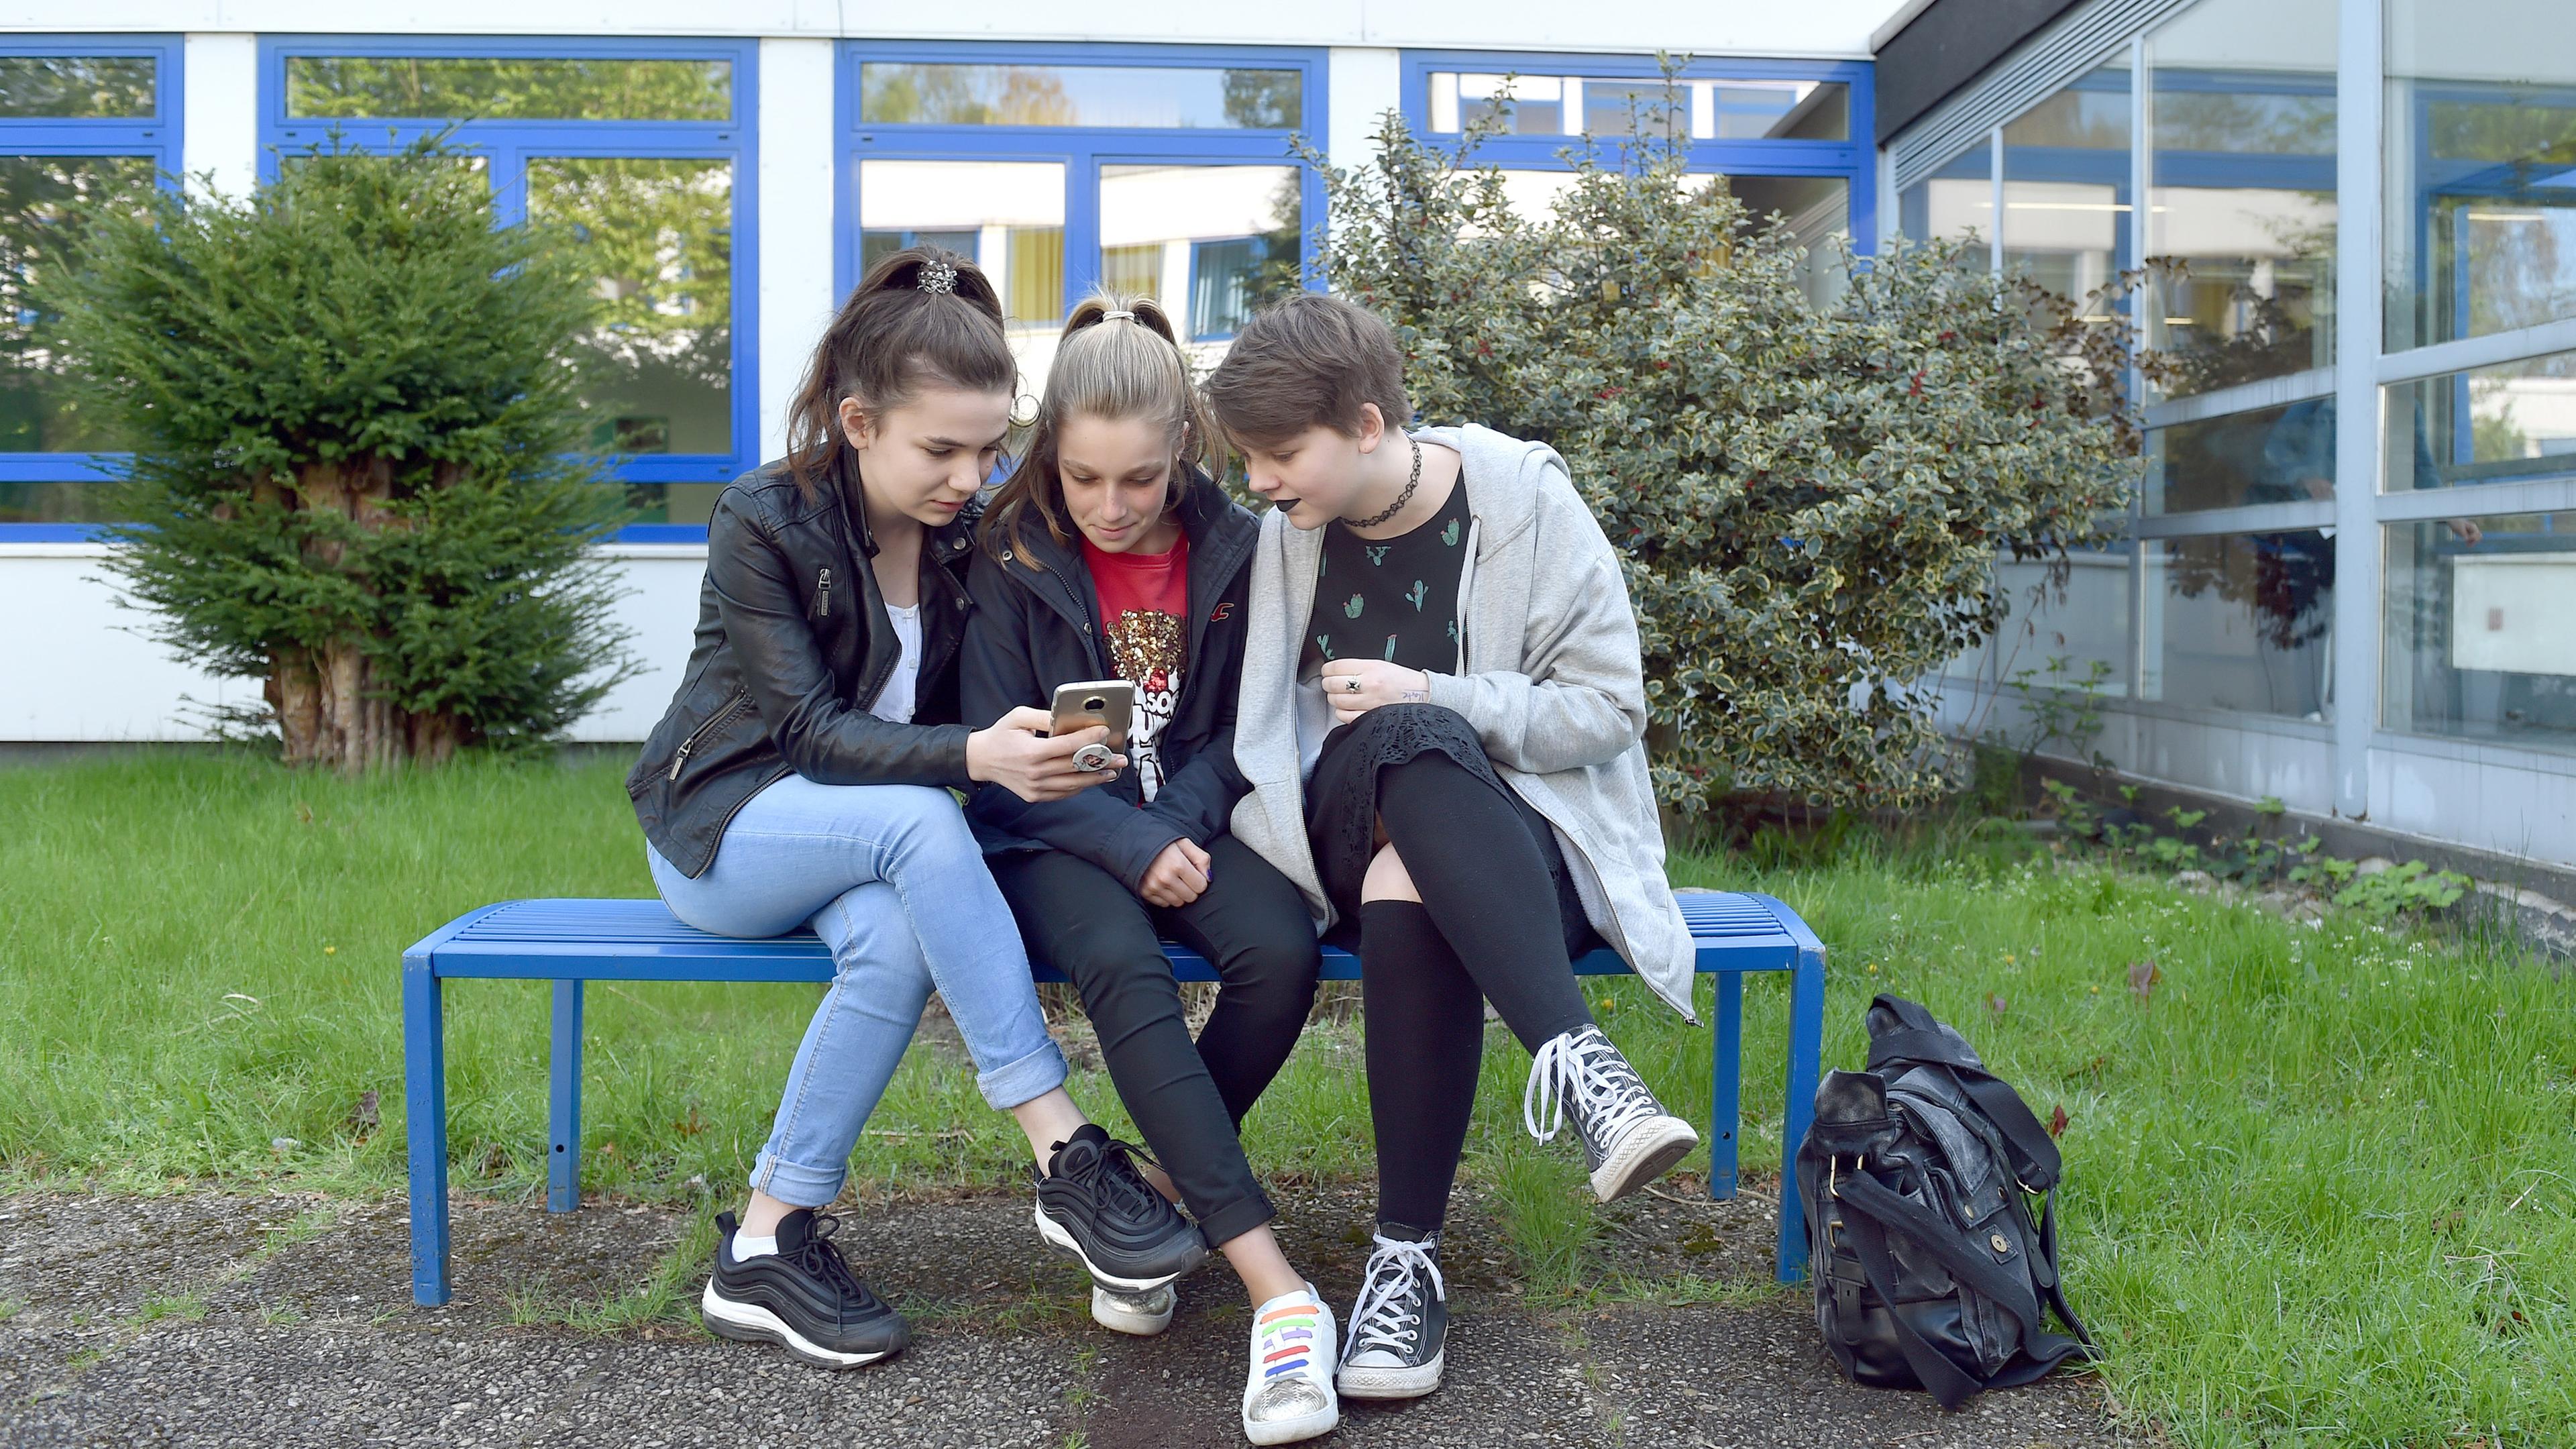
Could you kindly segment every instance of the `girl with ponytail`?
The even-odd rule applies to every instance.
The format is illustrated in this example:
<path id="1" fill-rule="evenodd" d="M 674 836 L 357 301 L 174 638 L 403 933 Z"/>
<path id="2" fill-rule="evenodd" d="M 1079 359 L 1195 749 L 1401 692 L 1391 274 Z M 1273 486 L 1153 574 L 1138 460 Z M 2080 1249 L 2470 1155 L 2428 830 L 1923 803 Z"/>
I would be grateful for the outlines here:
<path id="1" fill-rule="evenodd" d="M 1152 300 L 1097 293 L 1074 310 L 1056 355 L 1027 456 L 993 500 L 969 582 L 974 602 L 962 669 L 962 704 L 969 721 L 1006 719 L 1070 682 L 1122 678 L 1134 683 L 1138 706 L 1125 748 L 1132 764 L 1104 789 L 1044 800 L 986 785 L 968 803 L 994 874 L 1033 951 L 1076 983 L 1123 1101 L 1164 1169 L 1156 1183 L 1184 1203 L 1245 1282 L 1254 1311 L 1242 1424 L 1251 1442 L 1274 1445 L 1324 1434 L 1337 1423 L 1334 1320 L 1271 1233 L 1273 1211 L 1239 1143 L 1239 1123 L 1288 1057 L 1309 1013 L 1319 962 L 1313 926 L 1296 887 L 1227 832 L 1229 812 L 1249 788 L 1232 759 L 1247 572 L 1259 526 L 1215 484 L 1205 467 L 1209 434 L 1169 319 Z M 1121 1280 L 1090 1258 L 1095 1320 L 1124 1333 L 1159 1334 L 1173 1316 L 1172 1287 Z M 1194 1045 L 1160 936 L 1182 940 L 1212 963 L 1224 985 Z"/>
<path id="2" fill-rule="evenodd" d="M 1117 771 L 1081 772 L 1070 757 L 1104 730 L 1047 739 L 1041 710 L 999 712 L 974 730 L 960 722 L 956 661 L 968 606 L 964 586 L 979 493 L 1000 459 L 1018 379 L 994 288 L 969 262 L 937 248 L 912 248 L 873 266 L 827 327 L 793 407 L 789 456 L 737 479 L 714 507 L 695 646 L 677 693 L 628 780 L 657 890 L 682 922 L 728 937 L 767 937 L 810 925 L 831 948 L 837 971 L 797 1053 L 741 1219 L 723 1212 L 714 1272 L 701 1300 L 706 1324 L 720 1336 L 776 1342 L 810 1363 L 846 1369 L 899 1351 L 908 1327 L 852 1273 L 821 1210 L 839 1195 L 854 1148 L 936 989 L 966 1041 L 985 1100 L 1017 1118 L 1037 1161 L 1054 1228 L 1134 1277 L 1168 1280 L 1204 1257 L 1204 1244 L 1067 1097 L 1065 1060 L 1045 1028 L 1018 933 L 952 793 L 986 784 L 1025 802 L 1059 802 L 1115 781 Z M 1106 1222 L 1093 1204 L 1147 1205 Z"/>

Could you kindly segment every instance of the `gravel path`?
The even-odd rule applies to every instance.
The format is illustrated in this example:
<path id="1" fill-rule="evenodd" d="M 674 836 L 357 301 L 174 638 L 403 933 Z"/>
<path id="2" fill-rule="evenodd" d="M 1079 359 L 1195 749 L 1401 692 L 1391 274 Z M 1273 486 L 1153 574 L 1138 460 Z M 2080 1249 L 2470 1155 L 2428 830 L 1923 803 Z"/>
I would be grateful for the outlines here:
<path id="1" fill-rule="evenodd" d="M 1026 1198 L 1009 1194 L 857 1207 L 860 1271 L 915 1319 L 916 1345 L 888 1365 L 839 1375 L 802 1368 L 773 1351 L 711 1340 L 682 1315 L 614 1331 L 579 1328 L 583 1311 L 636 1292 L 698 1223 L 683 1210 L 596 1203 L 571 1216 L 459 1198 L 455 1213 L 457 1301 L 440 1311 L 410 1305 L 404 1204 L 202 1192 L 153 1199 L 29 1193 L 0 1197 L 0 1444 L 35 1445 L 762 1445 L 1077 1446 L 1098 1449 L 1236 1445 L 1245 1311 L 1220 1263 L 1185 1284 L 1174 1328 L 1158 1340 L 1121 1339 L 1089 1325 L 1082 1279 L 1034 1249 Z M 1900 1449 L 2088 1449 L 2134 1443 L 2109 1428 L 2098 1389 L 2069 1375 L 1943 1415 L 1926 1397 L 1854 1389 L 1820 1351 L 1802 1295 L 1763 1293 L 1770 1221 L 1759 1199 L 1707 1205 L 1679 1192 L 1604 1209 L 1594 1253 L 1608 1283 L 1640 1285 L 1636 1301 L 1578 1310 L 1530 1302 L 1472 1195 L 1463 1193 L 1448 1261 L 1457 1315 L 1444 1389 L 1408 1406 L 1348 1406 L 1335 1445 L 1878 1446 Z M 1345 1309 L 1365 1255 L 1365 1199 L 1356 1188 L 1281 1188 L 1288 1250 Z M 1654 1304 L 1655 1284 L 1730 1284 L 1725 1303 Z"/>

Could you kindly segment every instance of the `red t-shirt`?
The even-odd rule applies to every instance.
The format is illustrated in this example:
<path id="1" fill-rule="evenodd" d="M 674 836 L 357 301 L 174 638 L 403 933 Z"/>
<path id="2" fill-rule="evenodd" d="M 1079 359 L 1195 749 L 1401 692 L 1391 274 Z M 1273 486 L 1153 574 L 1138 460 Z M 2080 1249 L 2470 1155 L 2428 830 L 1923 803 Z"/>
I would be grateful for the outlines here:
<path id="1" fill-rule="evenodd" d="M 1104 552 L 1084 539 L 1083 556 L 1094 581 L 1113 670 L 1136 686 L 1137 706 L 1125 751 L 1147 801 L 1153 800 L 1167 773 L 1160 755 L 1160 734 L 1173 715 L 1186 662 L 1188 601 L 1187 592 L 1188 538 L 1183 534 L 1167 552 L 1157 555 Z"/>

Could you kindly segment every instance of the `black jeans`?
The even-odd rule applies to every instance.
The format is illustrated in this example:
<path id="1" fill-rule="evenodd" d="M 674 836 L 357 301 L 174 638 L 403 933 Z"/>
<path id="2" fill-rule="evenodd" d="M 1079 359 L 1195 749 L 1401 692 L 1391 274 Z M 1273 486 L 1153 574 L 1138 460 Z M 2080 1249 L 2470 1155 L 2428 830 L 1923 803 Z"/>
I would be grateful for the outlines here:
<path id="1" fill-rule="evenodd" d="M 1057 850 L 1008 852 L 987 861 L 1019 923 L 1033 959 L 1062 969 L 1079 990 L 1121 1099 L 1211 1244 L 1220 1245 L 1275 1215 L 1239 1144 L 1239 1123 L 1286 1061 L 1311 1010 L 1320 957 L 1313 924 L 1297 888 L 1250 849 L 1229 835 L 1212 842 L 1210 888 L 1190 905 L 1171 909 L 1149 906 L 1099 866 Z M 1177 987 L 1157 934 L 1194 947 L 1214 965 L 1223 984 L 1213 1013 L 1195 1045 L 1189 1037 Z"/>

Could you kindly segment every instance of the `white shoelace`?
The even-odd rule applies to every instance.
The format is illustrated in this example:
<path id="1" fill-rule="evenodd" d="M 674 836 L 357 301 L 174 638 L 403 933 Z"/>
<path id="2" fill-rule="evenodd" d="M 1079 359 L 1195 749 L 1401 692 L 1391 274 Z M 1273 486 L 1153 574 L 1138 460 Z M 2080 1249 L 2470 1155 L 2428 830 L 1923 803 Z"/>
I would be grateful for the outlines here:
<path id="1" fill-rule="evenodd" d="M 1658 1108 L 1616 1052 L 1609 1040 L 1595 1029 L 1581 1033 L 1563 1033 L 1543 1044 L 1536 1053 L 1524 1095 L 1525 1128 L 1540 1141 L 1551 1141 L 1563 1125 L 1569 1102 L 1582 1120 L 1595 1124 L 1594 1139 L 1605 1144 L 1617 1138 L 1636 1123 L 1657 1115 Z"/>
<path id="2" fill-rule="evenodd" d="M 1365 1284 L 1353 1310 L 1345 1359 L 1379 1347 L 1401 1355 L 1410 1351 L 1412 1330 L 1418 1330 L 1421 1316 L 1404 1310 L 1407 1288 L 1416 1276 L 1428 1276 L 1435 1296 L 1445 1303 L 1445 1284 L 1428 1243 L 1393 1239 L 1377 1234 Z"/>

